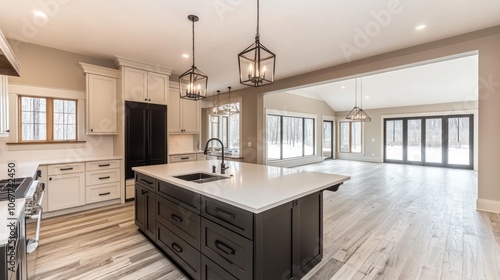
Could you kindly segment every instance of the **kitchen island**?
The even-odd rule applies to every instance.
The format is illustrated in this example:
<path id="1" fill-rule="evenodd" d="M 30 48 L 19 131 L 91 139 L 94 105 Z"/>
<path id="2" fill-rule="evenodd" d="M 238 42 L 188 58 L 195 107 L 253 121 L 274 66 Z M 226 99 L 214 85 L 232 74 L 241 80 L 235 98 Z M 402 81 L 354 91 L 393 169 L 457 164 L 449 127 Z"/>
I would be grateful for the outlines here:
<path id="1" fill-rule="evenodd" d="M 190 278 L 199 279 L 300 279 L 323 258 L 323 218 L 323 190 L 337 190 L 339 186 L 351 177 L 345 176 L 235 162 L 229 162 L 225 175 L 210 174 L 214 165 L 219 172 L 220 160 L 201 161 L 139 167 L 135 167 L 136 203 L 135 221 L 141 232 L 146 236 L 174 261 Z M 203 177 L 218 175 L 209 179 L 194 180 L 192 173 L 202 173 Z"/>

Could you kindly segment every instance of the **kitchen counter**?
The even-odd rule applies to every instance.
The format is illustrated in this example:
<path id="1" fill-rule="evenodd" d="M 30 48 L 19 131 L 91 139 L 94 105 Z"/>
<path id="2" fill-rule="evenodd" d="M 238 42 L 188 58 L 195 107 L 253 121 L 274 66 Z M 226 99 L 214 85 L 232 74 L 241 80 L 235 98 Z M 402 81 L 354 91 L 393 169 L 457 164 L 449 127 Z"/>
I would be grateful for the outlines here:
<path id="1" fill-rule="evenodd" d="M 7 244 L 10 234 L 10 229 L 8 226 L 10 223 L 16 221 L 21 214 L 24 210 L 25 204 L 25 199 L 17 199 L 15 203 L 15 215 L 10 217 L 8 207 L 9 201 L 0 201 L 0 245 L 4 245 Z M 13 218 L 16 220 L 9 220 L 9 218 Z"/>
<path id="2" fill-rule="evenodd" d="M 212 165 L 216 165 L 219 171 L 221 161 L 217 160 L 186 162 L 172 164 L 137 167 L 133 167 L 134 171 L 162 180 L 232 205 L 254 213 L 259 213 L 280 205 L 344 182 L 351 178 L 346 176 L 297 170 L 284 168 L 236 162 L 227 162 L 226 165 L 230 167 L 226 172 L 227 179 L 200 184 L 175 178 L 173 176 L 199 172 L 211 173 Z"/>

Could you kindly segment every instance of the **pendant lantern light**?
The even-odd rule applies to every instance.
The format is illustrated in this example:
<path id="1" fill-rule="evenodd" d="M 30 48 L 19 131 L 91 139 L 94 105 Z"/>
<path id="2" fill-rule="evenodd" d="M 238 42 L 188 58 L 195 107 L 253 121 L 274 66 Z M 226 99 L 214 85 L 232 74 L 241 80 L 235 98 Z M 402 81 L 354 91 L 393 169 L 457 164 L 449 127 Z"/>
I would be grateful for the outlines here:
<path id="1" fill-rule="evenodd" d="M 357 105 L 357 85 L 358 83 L 356 78 L 355 81 L 355 106 L 349 113 L 346 117 L 346 119 L 358 121 L 369 122 L 372 120 L 362 108 L 362 77 L 361 79 L 361 103 L 359 108 Z"/>
<path id="2" fill-rule="evenodd" d="M 194 27 L 194 23 L 200 19 L 194 15 L 189 15 L 188 18 L 192 23 L 192 59 L 193 63 L 190 69 L 181 75 L 179 77 L 179 84 L 180 98 L 196 101 L 202 99 L 206 98 L 208 81 L 208 77 L 195 67 L 195 46 L 194 42 L 195 38 Z"/>
<path id="3" fill-rule="evenodd" d="M 241 52 L 238 56 L 240 83 L 244 85 L 256 87 L 262 86 L 274 83 L 276 55 L 260 43 L 259 24 L 259 15 L 260 9 L 259 4 L 259 0 L 257 0 L 257 30 L 254 43 Z"/>
<path id="4" fill-rule="evenodd" d="M 220 90 L 217 90 L 217 98 L 211 98 L 213 99 L 212 102 L 214 106 L 212 110 L 212 115 L 223 116 L 229 115 L 227 111 L 221 103 L 220 96 Z"/>
<path id="5" fill-rule="evenodd" d="M 231 115 L 234 114 L 239 114 L 240 112 L 236 99 L 234 99 L 231 95 L 231 87 L 228 87 L 228 104 L 224 105 L 225 110 Z"/>

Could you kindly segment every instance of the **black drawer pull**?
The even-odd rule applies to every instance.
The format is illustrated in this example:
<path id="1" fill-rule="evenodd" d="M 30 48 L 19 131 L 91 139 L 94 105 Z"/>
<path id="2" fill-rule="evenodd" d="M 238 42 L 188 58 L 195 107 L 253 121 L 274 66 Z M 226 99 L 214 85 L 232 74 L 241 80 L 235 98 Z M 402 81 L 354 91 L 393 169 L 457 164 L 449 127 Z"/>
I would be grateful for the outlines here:
<path id="1" fill-rule="evenodd" d="M 146 194 L 149 192 L 145 190 L 141 190 L 141 194 Z"/>
<path id="2" fill-rule="evenodd" d="M 110 177 L 111 176 L 107 176 L 103 177 L 99 177 L 99 180 L 109 179 Z"/>
<path id="3" fill-rule="evenodd" d="M 214 211 L 216 215 L 217 213 L 217 215 L 225 217 L 227 219 L 235 219 L 235 215 L 233 214 L 223 210 L 219 208 L 215 208 Z"/>
<path id="4" fill-rule="evenodd" d="M 171 218 L 175 221 L 181 223 L 183 219 L 177 215 L 175 214 L 171 214 Z"/>
<path id="5" fill-rule="evenodd" d="M 152 182 L 141 178 L 140 181 L 144 182 L 150 185 L 151 185 L 154 183 Z"/>
<path id="6" fill-rule="evenodd" d="M 171 246 L 177 253 L 181 253 L 183 250 L 180 246 L 175 243 L 172 243 Z"/>
<path id="7" fill-rule="evenodd" d="M 106 167 L 110 166 L 110 164 L 99 164 L 98 167 Z"/>
<path id="8" fill-rule="evenodd" d="M 235 250 L 230 247 L 222 242 L 218 240 L 217 239 L 214 243 L 216 247 L 224 253 L 228 255 L 233 255 L 235 254 Z"/>
<path id="9" fill-rule="evenodd" d="M 190 158 L 188 157 L 182 157 L 179 159 L 184 160 L 188 160 Z"/>
<path id="10" fill-rule="evenodd" d="M 110 194 L 110 192 L 105 192 L 107 193 L 100 193 L 99 196 L 111 195 Z"/>
<path id="11" fill-rule="evenodd" d="M 73 168 L 71 167 L 67 168 L 60 168 L 60 171 L 66 171 L 73 170 Z"/>

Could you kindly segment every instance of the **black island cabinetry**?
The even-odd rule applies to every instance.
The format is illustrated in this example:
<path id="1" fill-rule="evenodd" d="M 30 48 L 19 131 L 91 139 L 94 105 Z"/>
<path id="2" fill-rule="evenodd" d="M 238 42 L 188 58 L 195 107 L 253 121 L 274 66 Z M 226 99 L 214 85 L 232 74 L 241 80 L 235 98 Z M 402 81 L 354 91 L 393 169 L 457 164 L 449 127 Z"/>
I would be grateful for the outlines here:
<path id="1" fill-rule="evenodd" d="M 223 279 L 233 280 L 300 279 L 322 259 L 323 248 L 322 239 L 323 220 L 322 213 L 322 191 L 314 193 L 259 213 L 254 213 L 137 172 L 135 176 L 136 200 L 136 224 L 141 232 L 153 242 L 166 254 L 192 279 L 224 280 Z"/>

